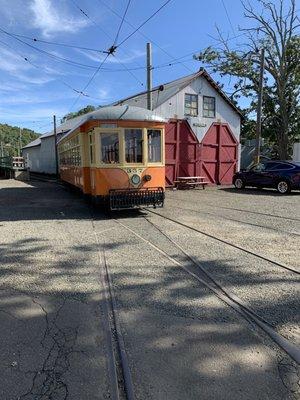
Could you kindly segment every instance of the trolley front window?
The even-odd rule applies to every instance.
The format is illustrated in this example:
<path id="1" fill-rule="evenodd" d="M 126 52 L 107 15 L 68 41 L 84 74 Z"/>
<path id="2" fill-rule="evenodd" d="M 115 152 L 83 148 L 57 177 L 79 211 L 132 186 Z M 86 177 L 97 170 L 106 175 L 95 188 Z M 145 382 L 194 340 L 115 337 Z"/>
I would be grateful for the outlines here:
<path id="1" fill-rule="evenodd" d="M 162 150 L 161 135 L 161 130 L 149 129 L 147 130 L 148 146 L 148 161 L 151 162 L 161 162 L 162 160 L 162 153 L 161 148 Z"/>
<path id="2" fill-rule="evenodd" d="M 126 163 L 142 163 L 143 161 L 143 134 L 142 129 L 125 129 L 125 157 Z"/>
<path id="3" fill-rule="evenodd" d="M 107 164 L 114 164 L 119 163 L 119 140 L 118 133 L 102 133 L 100 134 L 101 146 L 101 162 Z"/>

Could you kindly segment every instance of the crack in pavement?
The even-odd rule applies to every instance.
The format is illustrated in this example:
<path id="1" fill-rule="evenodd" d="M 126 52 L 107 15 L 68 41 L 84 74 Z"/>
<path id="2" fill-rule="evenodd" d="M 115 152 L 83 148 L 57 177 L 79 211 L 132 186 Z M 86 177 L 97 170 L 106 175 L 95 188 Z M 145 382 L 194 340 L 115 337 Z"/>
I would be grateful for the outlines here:
<path id="1" fill-rule="evenodd" d="M 70 356 L 76 352 L 74 348 L 77 340 L 78 332 L 78 326 L 74 328 L 70 327 L 61 328 L 57 322 L 59 315 L 65 304 L 65 298 L 56 311 L 52 322 L 47 311 L 36 299 L 31 300 L 40 307 L 44 314 L 46 326 L 43 336 L 40 342 L 43 349 L 47 350 L 47 354 L 41 367 L 36 370 L 25 372 L 33 374 L 32 383 L 30 389 L 25 393 L 18 397 L 18 400 L 65 400 L 69 398 L 69 392 L 67 383 L 65 381 L 64 376 L 70 367 Z"/>

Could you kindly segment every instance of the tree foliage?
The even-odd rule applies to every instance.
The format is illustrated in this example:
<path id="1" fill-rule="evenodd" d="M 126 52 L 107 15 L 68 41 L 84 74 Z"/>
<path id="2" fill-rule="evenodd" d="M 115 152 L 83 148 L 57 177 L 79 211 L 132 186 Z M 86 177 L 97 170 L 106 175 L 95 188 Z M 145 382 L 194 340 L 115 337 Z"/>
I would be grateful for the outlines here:
<path id="1" fill-rule="evenodd" d="M 69 113 L 64 116 L 61 120 L 61 124 L 62 123 L 70 119 L 74 118 L 78 116 L 83 115 L 96 110 L 95 106 L 91 105 L 89 105 L 85 107 L 76 112 Z"/>
<path id="2" fill-rule="evenodd" d="M 243 3 L 245 17 L 254 24 L 249 28 L 240 28 L 247 41 L 237 49 L 232 49 L 218 29 L 221 45 L 217 48 L 209 47 L 194 57 L 213 69 L 221 75 L 235 77 L 232 95 L 232 99 L 237 100 L 241 97 L 247 97 L 250 101 L 250 106 L 244 113 L 249 118 L 256 109 L 259 78 L 259 51 L 263 46 L 265 50 L 265 69 L 263 105 L 263 136 L 273 142 L 280 158 L 284 159 L 288 158 L 293 142 L 300 139 L 300 108 L 299 104 L 300 88 L 300 38 L 298 33 L 300 25 L 297 13 L 295 0 L 288 0 L 288 7 L 285 0 L 279 0 L 275 3 L 264 0 L 258 0 L 255 8 L 249 3 Z"/>
<path id="3" fill-rule="evenodd" d="M 7 124 L 0 124 L 0 157 L 3 149 L 3 156 L 18 156 L 19 149 L 20 143 L 22 147 L 39 137 L 39 134 L 29 129 L 23 128 L 20 136 L 20 128 L 16 126 L 11 126 Z"/>

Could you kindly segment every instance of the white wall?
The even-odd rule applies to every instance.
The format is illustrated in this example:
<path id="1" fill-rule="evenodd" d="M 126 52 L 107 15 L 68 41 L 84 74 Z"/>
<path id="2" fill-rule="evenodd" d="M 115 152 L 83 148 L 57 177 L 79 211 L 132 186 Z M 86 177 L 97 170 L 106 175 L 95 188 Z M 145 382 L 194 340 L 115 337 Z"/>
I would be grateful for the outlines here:
<path id="1" fill-rule="evenodd" d="M 223 122 L 228 123 L 233 133 L 238 141 L 240 136 L 240 116 L 220 95 L 208 82 L 204 77 L 200 76 L 179 92 L 154 110 L 165 118 L 172 118 L 185 119 L 187 118 L 193 130 L 197 136 L 200 142 L 213 122 Z M 184 97 L 185 93 L 192 94 L 198 94 L 198 117 L 186 117 L 184 114 Z M 208 96 L 215 97 L 216 101 L 216 114 L 215 118 L 206 118 L 202 116 L 203 112 L 203 96 Z M 200 127 L 195 126 L 194 124 L 198 124 L 205 125 Z"/>
<path id="2" fill-rule="evenodd" d="M 41 138 L 41 145 L 29 148 L 22 149 L 22 156 L 26 159 L 27 163 L 27 167 L 33 172 L 45 173 L 50 174 L 56 174 L 55 147 L 55 139 L 54 135 L 49 137 Z"/>

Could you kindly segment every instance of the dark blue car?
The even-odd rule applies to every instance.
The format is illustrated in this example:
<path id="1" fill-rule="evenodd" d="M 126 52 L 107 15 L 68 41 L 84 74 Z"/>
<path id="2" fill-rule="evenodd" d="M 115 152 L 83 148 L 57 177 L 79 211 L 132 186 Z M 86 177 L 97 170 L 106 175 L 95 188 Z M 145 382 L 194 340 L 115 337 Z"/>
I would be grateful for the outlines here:
<path id="1" fill-rule="evenodd" d="M 247 186 L 250 186 L 260 188 L 276 188 L 280 194 L 284 194 L 288 193 L 293 189 L 300 190 L 300 163 L 291 161 L 266 161 L 258 164 L 247 170 L 238 172 L 233 176 L 233 184 L 238 189 L 242 189 Z"/>

